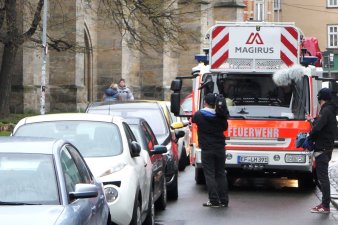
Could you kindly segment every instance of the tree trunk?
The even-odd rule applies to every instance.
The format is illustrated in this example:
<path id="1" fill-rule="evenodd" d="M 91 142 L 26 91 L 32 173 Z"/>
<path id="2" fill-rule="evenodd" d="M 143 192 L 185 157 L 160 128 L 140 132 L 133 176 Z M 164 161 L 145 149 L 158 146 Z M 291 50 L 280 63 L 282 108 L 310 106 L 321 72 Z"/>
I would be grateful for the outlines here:
<path id="1" fill-rule="evenodd" d="M 0 117 L 4 117 L 9 115 L 10 111 L 9 105 L 10 101 L 11 93 L 11 84 L 13 68 L 15 65 L 15 58 L 18 48 L 12 43 L 8 43 L 4 45 L 4 47 L 2 61 L 0 73 Z"/>

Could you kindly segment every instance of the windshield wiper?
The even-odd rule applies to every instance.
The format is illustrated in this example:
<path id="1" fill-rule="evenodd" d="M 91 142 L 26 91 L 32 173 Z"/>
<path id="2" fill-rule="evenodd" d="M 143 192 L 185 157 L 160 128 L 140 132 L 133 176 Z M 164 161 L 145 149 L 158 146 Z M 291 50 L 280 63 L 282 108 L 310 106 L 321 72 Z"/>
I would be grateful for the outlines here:
<path id="1" fill-rule="evenodd" d="M 17 202 L 8 202 L 0 201 L 0 205 L 42 205 L 40 204 L 31 203 Z"/>
<path id="2" fill-rule="evenodd" d="M 229 116 L 229 118 L 234 119 L 246 119 L 246 117 L 242 116 Z"/>
<path id="3" fill-rule="evenodd" d="M 280 119 L 284 119 L 288 120 L 292 119 L 286 116 L 267 116 L 269 117 L 265 117 L 263 118 L 267 118 Z"/>

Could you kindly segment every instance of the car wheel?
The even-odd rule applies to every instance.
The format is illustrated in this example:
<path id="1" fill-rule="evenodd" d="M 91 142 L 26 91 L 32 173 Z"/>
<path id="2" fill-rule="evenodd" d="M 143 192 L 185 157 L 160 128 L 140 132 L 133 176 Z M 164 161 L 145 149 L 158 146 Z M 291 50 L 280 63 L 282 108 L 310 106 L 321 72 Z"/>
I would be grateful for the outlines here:
<path id="1" fill-rule="evenodd" d="M 203 170 L 204 169 L 200 168 L 195 167 L 195 178 L 196 184 L 203 184 L 207 183 L 205 181 L 204 172 L 203 174 Z"/>
<path id="2" fill-rule="evenodd" d="M 187 156 L 185 147 L 183 147 L 181 153 L 179 162 L 178 167 L 179 171 L 184 171 L 186 167 L 187 163 Z"/>
<path id="3" fill-rule="evenodd" d="M 144 225 L 154 225 L 155 223 L 155 211 L 154 200 L 153 196 L 154 194 L 152 189 L 151 189 L 149 197 L 149 201 L 148 205 L 149 203 L 148 209 L 147 216 L 143 224 Z"/>
<path id="4" fill-rule="evenodd" d="M 170 190 L 169 192 L 168 190 L 168 198 L 172 200 L 177 200 L 178 198 L 178 174 L 176 171 L 175 177 L 171 186 L 173 188 L 171 189 Z"/>
<path id="5" fill-rule="evenodd" d="M 167 188 L 166 179 L 167 178 L 163 177 L 163 185 L 162 183 L 163 187 L 162 192 L 160 196 L 156 202 L 155 203 L 155 208 L 159 210 L 165 210 L 167 203 Z"/>
<path id="6" fill-rule="evenodd" d="M 142 225 L 141 216 L 141 204 L 140 199 L 139 201 L 137 194 L 135 200 L 134 205 L 132 219 L 130 223 L 130 225 Z"/>

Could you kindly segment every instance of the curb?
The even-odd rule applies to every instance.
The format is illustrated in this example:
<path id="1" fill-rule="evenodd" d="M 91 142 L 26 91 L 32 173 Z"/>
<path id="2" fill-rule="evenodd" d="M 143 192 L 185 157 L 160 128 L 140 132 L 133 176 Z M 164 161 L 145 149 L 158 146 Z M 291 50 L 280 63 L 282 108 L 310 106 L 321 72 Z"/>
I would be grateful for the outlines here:
<path id="1" fill-rule="evenodd" d="M 331 202 L 334 207 L 338 210 L 338 178 L 336 172 L 337 174 L 338 168 L 338 162 L 334 161 L 330 163 L 329 170 L 329 175 L 331 190 Z"/>

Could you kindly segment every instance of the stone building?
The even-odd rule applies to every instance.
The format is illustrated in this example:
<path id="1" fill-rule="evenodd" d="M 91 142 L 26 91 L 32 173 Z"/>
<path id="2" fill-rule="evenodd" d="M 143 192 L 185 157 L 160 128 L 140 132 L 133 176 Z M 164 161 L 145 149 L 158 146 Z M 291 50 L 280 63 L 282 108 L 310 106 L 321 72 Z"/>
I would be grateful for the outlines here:
<path id="1" fill-rule="evenodd" d="M 56 51 L 50 47 L 47 56 L 46 95 L 46 112 L 59 112 L 82 111 L 90 101 L 101 101 L 103 91 L 112 81 L 117 82 L 121 77 L 125 79 L 127 84 L 132 89 L 136 99 L 146 99 L 169 100 L 171 80 L 178 76 L 191 74 L 191 68 L 195 66 L 194 55 L 202 52 L 203 47 L 207 47 L 203 37 L 208 28 L 217 21 L 244 21 L 244 5 L 242 0 L 205 0 L 197 4 L 189 4 L 184 1 L 179 1 L 177 6 L 182 12 L 186 11 L 195 12 L 183 14 L 179 18 L 181 23 L 187 30 L 195 32 L 197 38 L 188 42 L 189 50 L 176 52 L 163 45 L 162 53 L 150 52 L 148 56 L 128 48 L 117 29 L 109 21 L 99 20 L 96 13 L 91 8 L 97 4 L 97 0 L 49 0 L 48 34 L 52 37 L 65 38 L 77 46 L 76 51 Z M 40 96 L 42 53 L 42 49 L 31 43 L 27 43 L 21 48 L 17 58 L 17 63 L 12 84 L 11 112 L 26 112 L 30 111 L 39 112 L 40 106 Z M 29 26 L 24 20 L 23 28 Z M 29 0 L 36 3 L 36 0 Z M 189 87 L 186 92 L 190 92 Z"/>

